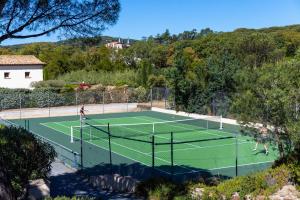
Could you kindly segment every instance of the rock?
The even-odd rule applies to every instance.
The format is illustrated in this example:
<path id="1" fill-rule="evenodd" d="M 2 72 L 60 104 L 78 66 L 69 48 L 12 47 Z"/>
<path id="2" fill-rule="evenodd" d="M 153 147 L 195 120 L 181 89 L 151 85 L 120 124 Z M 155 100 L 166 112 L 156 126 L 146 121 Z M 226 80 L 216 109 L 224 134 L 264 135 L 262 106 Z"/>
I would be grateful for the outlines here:
<path id="1" fill-rule="evenodd" d="M 255 199 L 256 200 L 266 200 L 266 197 L 262 195 L 258 195 Z"/>
<path id="2" fill-rule="evenodd" d="M 300 192 L 298 191 L 297 190 L 295 186 L 291 185 L 287 185 L 282 188 L 282 189 L 278 191 L 274 194 L 270 196 L 269 197 L 270 200 L 300 200 Z"/>
<path id="3" fill-rule="evenodd" d="M 232 196 L 232 198 L 230 199 L 235 200 L 240 200 L 240 197 L 238 192 L 235 192 Z"/>
<path id="4" fill-rule="evenodd" d="M 28 193 L 29 193 L 28 199 L 31 200 L 43 199 L 50 196 L 50 192 L 49 183 L 42 179 L 36 179 L 38 180 L 34 180 L 30 181 L 29 185 L 30 185 Z"/>
<path id="5" fill-rule="evenodd" d="M 201 200 L 203 196 L 204 188 L 195 188 L 191 193 L 192 199 L 199 200 Z"/>

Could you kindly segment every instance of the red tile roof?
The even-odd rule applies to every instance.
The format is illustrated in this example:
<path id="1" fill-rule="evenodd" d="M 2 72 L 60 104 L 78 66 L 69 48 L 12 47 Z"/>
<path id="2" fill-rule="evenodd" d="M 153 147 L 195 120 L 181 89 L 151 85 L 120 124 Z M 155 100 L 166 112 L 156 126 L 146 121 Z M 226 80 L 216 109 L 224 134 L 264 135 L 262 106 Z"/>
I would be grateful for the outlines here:
<path id="1" fill-rule="evenodd" d="M 44 65 L 47 64 L 43 62 L 39 60 L 39 59 L 32 55 L 0 55 L 0 66 L 15 65 Z"/>

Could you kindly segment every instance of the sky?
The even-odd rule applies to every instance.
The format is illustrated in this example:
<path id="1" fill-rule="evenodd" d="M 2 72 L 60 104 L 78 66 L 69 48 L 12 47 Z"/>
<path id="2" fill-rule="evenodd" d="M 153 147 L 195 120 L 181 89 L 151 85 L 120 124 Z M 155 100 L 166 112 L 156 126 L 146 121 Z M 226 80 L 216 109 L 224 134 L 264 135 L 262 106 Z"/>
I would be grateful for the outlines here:
<path id="1" fill-rule="evenodd" d="M 197 29 L 198 31 L 208 27 L 215 31 L 224 31 L 222 32 L 232 31 L 238 28 L 259 28 L 275 26 L 282 26 L 296 24 L 300 24 L 300 0 L 120 0 L 121 8 L 119 19 L 115 25 L 110 27 L 101 34 L 104 35 L 126 38 L 140 39 L 144 36 L 156 35 L 162 33 L 168 28 L 171 34 L 176 34 L 188 30 Z M 1 45 L 9 45 L 34 42 L 49 41 L 53 42 L 59 40 L 57 35 L 49 35 L 36 38 L 17 40 L 6 40 Z"/>

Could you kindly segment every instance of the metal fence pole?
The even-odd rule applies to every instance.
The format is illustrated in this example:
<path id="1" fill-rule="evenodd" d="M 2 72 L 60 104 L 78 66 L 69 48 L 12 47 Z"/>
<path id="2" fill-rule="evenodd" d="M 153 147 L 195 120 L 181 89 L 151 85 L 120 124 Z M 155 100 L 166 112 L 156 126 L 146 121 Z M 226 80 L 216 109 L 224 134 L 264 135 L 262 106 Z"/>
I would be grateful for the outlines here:
<path id="1" fill-rule="evenodd" d="M 81 170 L 83 170 L 83 134 L 82 119 L 83 121 L 81 114 L 80 117 L 80 152 L 81 162 L 80 160 L 81 166 Z"/>
<path id="2" fill-rule="evenodd" d="M 155 147 L 155 142 L 154 135 L 152 135 L 152 143 L 151 141 L 152 147 L 152 167 L 154 173 L 155 161 L 155 149 L 154 145 Z"/>
<path id="3" fill-rule="evenodd" d="M 150 95 L 150 100 L 151 102 L 150 103 L 152 109 L 153 103 L 153 88 L 151 86 Z"/>
<path id="4" fill-rule="evenodd" d="M 126 105 L 126 112 L 130 111 L 129 110 L 129 102 L 128 97 L 127 95 L 127 99 L 126 102 L 127 100 Z"/>
<path id="5" fill-rule="evenodd" d="M 235 166 L 235 175 L 238 176 L 238 144 L 237 133 L 235 136 L 236 149 L 236 153 Z"/>
<path id="6" fill-rule="evenodd" d="M 48 108 L 49 118 L 50 116 L 50 92 L 48 92 Z"/>
<path id="7" fill-rule="evenodd" d="M 164 94 L 164 108 L 167 109 L 167 87 L 165 87 Z"/>
<path id="8" fill-rule="evenodd" d="M 174 172 L 174 158 L 173 143 L 173 132 L 171 132 L 171 174 L 173 178 Z"/>
<path id="9" fill-rule="evenodd" d="M 105 91 L 103 91 L 102 100 L 102 112 L 104 115 L 104 110 L 105 96 Z"/>
<path id="10" fill-rule="evenodd" d="M 20 93 L 19 95 L 19 117 L 21 120 L 22 116 L 22 98 Z"/>
<path id="11" fill-rule="evenodd" d="M 109 155 L 110 169 L 111 174 L 112 172 L 112 157 L 111 142 L 111 138 L 110 129 L 110 125 L 108 122 L 108 135 L 109 149 Z"/>
<path id="12" fill-rule="evenodd" d="M 76 109 L 77 117 L 79 113 L 78 112 L 78 94 L 76 90 L 75 95 L 75 101 Z"/>

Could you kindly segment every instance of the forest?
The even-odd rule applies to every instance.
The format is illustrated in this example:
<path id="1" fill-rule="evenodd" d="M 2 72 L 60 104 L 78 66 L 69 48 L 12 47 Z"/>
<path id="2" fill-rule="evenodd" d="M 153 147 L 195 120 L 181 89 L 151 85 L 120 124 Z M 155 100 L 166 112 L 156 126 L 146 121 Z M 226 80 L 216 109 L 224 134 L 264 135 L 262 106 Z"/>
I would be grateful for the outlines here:
<path id="1" fill-rule="evenodd" d="M 94 84 L 121 86 L 126 85 L 133 88 L 167 87 L 172 89 L 177 110 L 207 114 L 221 115 L 235 118 L 246 124 L 250 122 L 266 123 L 273 126 L 280 142 L 282 138 L 288 138 L 289 141 L 300 141 L 296 133 L 300 126 L 298 119 L 300 107 L 300 95 L 299 91 L 300 77 L 300 25 L 258 29 L 238 29 L 231 32 L 216 32 L 208 28 L 198 31 L 196 29 L 172 35 L 167 29 L 164 33 L 137 40 L 130 40 L 131 47 L 117 50 L 106 48 L 104 44 L 119 39 L 110 37 L 80 38 L 50 43 L 38 43 L 1 47 L 0 54 L 30 54 L 34 55 L 47 64 L 44 69 L 44 83 L 40 84 L 44 87 L 55 87 L 53 80 L 59 80 L 57 85 L 83 82 Z M 279 144 L 282 153 L 289 145 Z"/>

